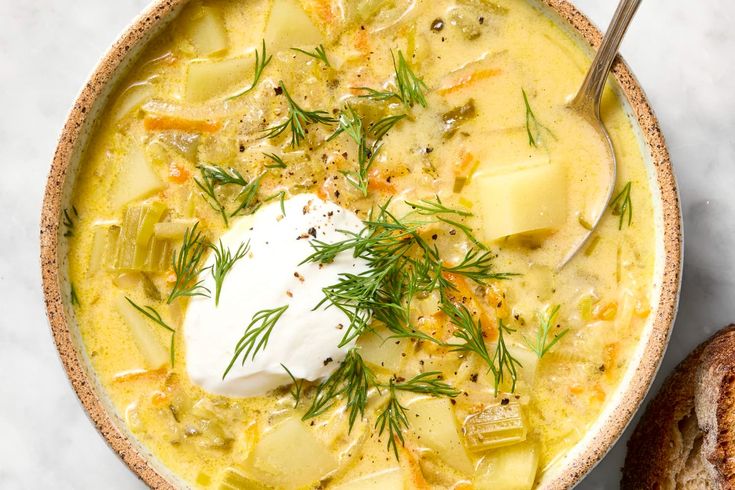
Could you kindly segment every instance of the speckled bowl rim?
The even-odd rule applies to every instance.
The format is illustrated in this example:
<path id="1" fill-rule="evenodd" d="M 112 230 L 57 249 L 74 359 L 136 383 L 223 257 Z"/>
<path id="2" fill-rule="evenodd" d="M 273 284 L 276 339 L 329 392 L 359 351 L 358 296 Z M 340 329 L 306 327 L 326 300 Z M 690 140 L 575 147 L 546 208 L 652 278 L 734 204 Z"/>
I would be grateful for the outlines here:
<path id="1" fill-rule="evenodd" d="M 69 169 L 86 136 L 85 125 L 95 103 L 119 77 L 118 71 L 125 63 L 130 52 L 146 41 L 150 33 L 189 0 L 157 0 L 140 15 L 105 55 L 83 88 L 74 105 L 63 128 L 50 170 L 43 203 L 40 234 L 42 279 L 47 315 L 62 363 L 74 389 L 88 415 L 109 445 L 130 468 L 151 488 L 161 489 L 176 488 L 172 476 L 161 470 L 162 465 L 153 463 L 137 443 L 121 429 L 98 392 L 98 382 L 85 365 L 86 360 L 75 343 L 62 290 L 64 282 L 59 244 L 61 212 Z M 660 194 L 663 225 L 663 266 L 660 296 L 652 326 L 646 337 L 641 339 L 641 355 L 627 387 L 620 393 L 612 410 L 606 410 L 606 418 L 592 437 L 584 439 L 575 449 L 576 456 L 555 468 L 551 477 L 543 480 L 542 489 L 570 489 L 597 464 L 618 439 L 642 402 L 661 363 L 675 318 L 681 281 L 682 255 L 681 213 L 678 193 L 668 151 L 656 118 L 640 86 L 623 60 L 619 57 L 612 70 L 621 92 L 626 98 L 641 130 L 643 142 L 647 145 Z M 601 40 L 601 32 L 567 0 L 539 0 L 564 20 L 590 47 L 597 47 Z"/>

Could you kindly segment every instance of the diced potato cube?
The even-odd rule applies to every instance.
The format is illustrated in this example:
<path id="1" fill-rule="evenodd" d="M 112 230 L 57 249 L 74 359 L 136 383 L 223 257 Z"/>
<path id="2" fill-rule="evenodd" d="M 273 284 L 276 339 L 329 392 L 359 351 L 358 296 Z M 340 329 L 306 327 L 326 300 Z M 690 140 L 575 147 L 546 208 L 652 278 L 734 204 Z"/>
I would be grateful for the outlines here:
<path id="1" fill-rule="evenodd" d="M 323 42 L 323 36 L 296 0 L 275 0 L 265 30 L 265 39 L 268 49 L 275 52 L 293 47 L 310 46 L 318 45 Z"/>
<path id="2" fill-rule="evenodd" d="M 405 340 L 394 338 L 390 338 L 391 332 L 386 329 L 375 329 L 377 330 L 365 332 L 358 340 L 357 345 L 364 360 L 375 367 L 384 369 L 393 372 L 398 370 L 406 344 Z"/>
<path id="3" fill-rule="evenodd" d="M 485 239 L 489 241 L 515 234 L 557 229 L 563 225 L 567 216 L 567 187 L 564 169 L 560 164 L 550 163 L 493 175 L 481 175 L 476 178 L 476 187 L 484 224 Z"/>
<path id="4" fill-rule="evenodd" d="M 144 360 L 147 367 L 152 370 L 160 368 L 169 362 L 169 353 L 163 345 L 154 330 L 154 326 L 148 324 L 144 316 L 138 311 L 121 295 L 116 301 L 116 307 L 129 329 L 135 343 Z"/>
<path id="5" fill-rule="evenodd" d="M 301 421 L 296 418 L 290 418 L 282 422 L 269 432 L 263 435 L 253 451 L 250 463 L 253 470 L 258 478 L 272 485 L 289 489 L 300 488 L 317 482 L 337 468 L 337 462 L 335 458 L 317 439 Z"/>
<path id="6" fill-rule="evenodd" d="M 111 192 L 111 203 L 113 207 L 117 209 L 132 201 L 145 198 L 164 188 L 164 183 L 148 162 L 142 149 L 135 144 L 130 152 L 124 160 L 119 166 L 118 173 Z"/>
<path id="7" fill-rule="evenodd" d="M 227 32 L 220 14 L 213 7 L 198 7 L 189 20 L 186 36 L 192 44 L 198 55 L 207 56 L 219 53 L 225 51 L 228 46 L 228 41 Z"/>
<path id="8" fill-rule="evenodd" d="M 474 482 L 474 489 L 479 490 L 530 490 L 533 486 L 536 476 L 539 459 L 538 449 L 533 442 L 525 442 L 504 448 L 491 451 L 482 460 L 478 468 Z"/>
<path id="9" fill-rule="evenodd" d="M 404 477 L 399 466 L 382 470 L 375 473 L 369 474 L 336 486 L 334 490 L 371 490 L 375 489 L 386 490 L 404 490 Z"/>
<path id="10" fill-rule="evenodd" d="M 201 102 L 217 96 L 228 95 L 237 89 L 245 86 L 251 82 L 254 62 L 254 53 L 244 56 L 215 60 L 196 59 L 189 62 L 187 66 L 186 97 L 190 102 Z"/>
<path id="11" fill-rule="evenodd" d="M 419 444 L 435 450 L 444 461 L 460 472 L 468 475 L 473 473 L 474 467 L 464 447 L 461 442 L 454 413 L 449 398 L 425 398 L 408 405 L 408 414 L 410 421 L 410 429 L 416 436 Z"/>

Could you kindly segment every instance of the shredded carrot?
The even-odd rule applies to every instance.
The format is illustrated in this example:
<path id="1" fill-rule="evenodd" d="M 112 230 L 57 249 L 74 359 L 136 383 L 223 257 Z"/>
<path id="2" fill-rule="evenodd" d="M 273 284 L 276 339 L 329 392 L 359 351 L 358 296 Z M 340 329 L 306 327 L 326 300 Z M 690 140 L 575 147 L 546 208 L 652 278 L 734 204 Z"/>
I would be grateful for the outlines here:
<path id="1" fill-rule="evenodd" d="M 146 116 L 144 119 L 144 128 L 148 131 L 175 130 L 198 132 L 213 132 L 219 130 L 222 125 L 218 122 L 213 122 L 202 120 L 193 120 L 170 116 Z"/>
<path id="2" fill-rule="evenodd" d="M 474 316 L 478 317 L 483 333 L 483 337 L 488 341 L 494 341 L 498 335 L 497 324 L 494 319 L 495 315 L 490 315 L 488 311 L 488 304 L 478 299 L 471 289 L 471 288 L 465 277 L 450 273 L 444 272 L 443 276 L 454 285 L 461 298 L 470 301 L 472 305 L 471 312 L 474 310 Z"/>
<path id="3" fill-rule="evenodd" d="M 418 490 L 427 490 L 431 488 L 427 481 L 426 481 L 418 461 L 411 450 L 403 445 L 400 444 L 400 441 L 396 441 L 398 444 L 398 448 L 400 455 L 400 463 L 404 470 L 404 474 L 407 479 L 407 488 Z"/>
<path id="4" fill-rule="evenodd" d="M 369 54 L 370 50 L 368 31 L 360 29 L 356 32 L 355 47 L 357 49 L 364 54 Z"/>
<path id="5" fill-rule="evenodd" d="M 466 481 L 462 481 L 457 483 L 450 488 L 453 490 L 473 490 L 474 488 L 473 484 L 470 482 Z"/>
<path id="6" fill-rule="evenodd" d="M 169 404 L 170 397 L 169 394 L 165 393 L 161 391 L 155 391 L 151 396 L 151 401 L 154 406 L 159 407 L 163 407 Z"/>
<path id="7" fill-rule="evenodd" d="M 456 164 L 455 169 L 455 174 L 466 176 L 469 174 L 476 160 L 473 154 L 469 152 L 462 150 L 460 153 L 461 160 Z"/>
<path id="8" fill-rule="evenodd" d="M 385 193 L 390 194 L 394 194 L 397 192 L 395 186 L 387 180 L 379 169 L 375 168 L 369 171 L 368 189 L 372 191 Z"/>
<path id="9" fill-rule="evenodd" d="M 584 387 L 580 384 L 575 384 L 569 387 L 570 394 L 571 393 L 577 395 L 578 395 L 584 392 Z"/>
<path id="10" fill-rule="evenodd" d="M 592 399 L 597 401 L 601 403 L 605 401 L 606 395 L 605 391 L 602 388 L 599 383 L 594 386 L 594 394 L 592 397 Z"/>
<path id="11" fill-rule="evenodd" d="M 169 168 L 169 180 L 177 184 L 181 184 L 187 181 L 190 176 L 190 172 L 184 167 L 178 164 L 172 162 Z"/>
<path id="12" fill-rule="evenodd" d="M 502 73 L 501 69 L 485 69 L 476 71 L 460 77 L 458 80 L 451 85 L 436 90 L 441 95 L 448 95 L 464 89 L 481 80 L 487 79 Z"/>
<path id="13" fill-rule="evenodd" d="M 593 310 L 593 315 L 596 319 L 601 320 L 612 320 L 616 317 L 618 309 L 618 305 L 616 301 L 612 301 L 599 305 L 595 306 Z"/>

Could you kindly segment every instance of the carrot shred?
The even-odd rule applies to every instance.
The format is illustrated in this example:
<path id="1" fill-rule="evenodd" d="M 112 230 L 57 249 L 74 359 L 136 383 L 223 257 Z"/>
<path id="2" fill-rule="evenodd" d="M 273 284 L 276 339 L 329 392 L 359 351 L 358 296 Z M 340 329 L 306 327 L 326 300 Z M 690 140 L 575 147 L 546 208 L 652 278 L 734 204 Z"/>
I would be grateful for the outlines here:
<path id="1" fill-rule="evenodd" d="M 173 182 L 178 184 L 182 184 L 186 182 L 191 175 L 189 171 L 184 167 L 178 164 L 172 162 L 169 168 L 169 180 Z"/>
<path id="2" fill-rule="evenodd" d="M 181 118 L 173 116 L 146 116 L 144 119 L 144 127 L 146 131 L 179 130 L 197 132 L 214 132 L 220 129 L 221 125 L 219 122 L 213 122 L 201 120 L 193 120 Z"/>
<path id="3" fill-rule="evenodd" d="M 167 372 L 167 368 L 163 367 L 155 370 L 139 369 L 123 372 L 114 376 L 113 383 L 143 380 L 157 380 Z"/>
<path id="4" fill-rule="evenodd" d="M 437 89 L 437 93 L 441 95 L 448 95 L 460 91 L 481 80 L 487 79 L 498 75 L 503 72 L 499 69 L 485 69 L 476 71 L 460 77 L 456 82 L 451 85 Z"/>
<path id="5" fill-rule="evenodd" d="M 411 450 L 400 443 L 400 441 L 397 441 L 397 446 L 401 457 L 400 460 L 400 464 L 403 468 L 408 480 L 408 488 L 419 490 L 427 490 L 431 488 L 424 476 L 419 463 Z"/>
<path id="6" fill-rule="evenodd" d="M 375 168 L 369 171 L 368 189 L 372 191 L 393 194 L 397 193 L 395 186 L 391 183 L 386 180 L 386 179 L 378 169 Z"/>

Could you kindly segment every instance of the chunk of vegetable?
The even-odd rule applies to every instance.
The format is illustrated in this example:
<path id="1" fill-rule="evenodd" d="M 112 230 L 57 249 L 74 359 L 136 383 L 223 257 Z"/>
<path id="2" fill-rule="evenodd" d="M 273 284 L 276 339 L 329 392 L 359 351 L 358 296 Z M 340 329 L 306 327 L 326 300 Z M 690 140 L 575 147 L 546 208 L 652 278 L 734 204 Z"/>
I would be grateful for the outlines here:
<path id="1" fill-rule="evenodd" d="M 532 386 L 535 381 L 539 358 L 535 352 L 522 345 L 508 344 L 508 351 L 513 358 L 519 361 L 521 365 L 518 370 L 520 377 L 527 385 Z"/>
<path id="2" fill-rule="evenodd" d="M 116 309 L 127 325 L 135 343 L 139 351 L 143 357 L 147 368 L 153 370 L 161 368 L 168 363 L 170 359 L 170 355 L 168 351 L 157 336 L 153 327 L 147 323 L 144 316 L 138 311 L 126 300 L 124 296 L 119 296 L 115 302 Z"/>
<path id="3" fill-rule="evenodd" d="M 491 451 L 482 460 L 478 468 L 474 482 L 474 489 L 479 490 L 530 490 L 535 482 L 539 459 L 539 452 L 537 446 L 531 442 L 525 442 L 501 449 Z"/>
<path id="4" fill-rule="evenodd" d="M 137 145 L 133 145 L 125 160 L 119 165 L 119 169 L 111 193 L 111 203 L 114 208 L 119 208 L 132 201 L 145 198 L 164 188 L 164 183 L 160 178 L 158 174 L 149 164 L 141 147 Z"/>
<path id="5" fill-rule="evenodd" d="M 300 488 L 317 482 L 337 468 L 337 462 L 334 456 L 325 448 L 298 418 L 290 418 L 282 422 L 269 432 L 264 434 L 254 449 L 250 462 L 253 471 L 260 481 L 265 481 L 276 486 L 291 489 Z"/>
<path id="6" fill-rule="evenodd" d="M 269 16 L 265 31 L 265 41 L 268 49 L 274 52 L 293 47 L 320 45 L 323 41 L 323 36 L 296 0 L 275 0 Z"/>
<path id="7" fill-rule="evenodd" d="M 477 114 L 475 104 L 473 99 L 469 99 L 466 103 L 447 112 L 442 115 L 442 119 L 444 123 L 444 137 L 449 138 L 455 134 L 460 126 L 475 118 Z"/>
<path id="8" fill-rule="evenodd" d="M 267 490 L 273 488 L 257 481 L 250 477 L 240 470 L 230 467 L 225 470 L 220 485 L 218 486 L 218 490 Z"/>
<path id="9" fill-rule="evenodd" d="M 228 40 L 226 28 L 220 15 L 214 8 L 205 6 L 196 8 L 187 24 L 186 37 L 192 44 L 198 55 L 207 56 L 223 52 L 228 48 Z"/>
<path id="10" fill-rule="evenodd" d="M 154 230 L 155 238 L 163 240 L 182 240 L 186 230 L 192 228 L 196 222 L 196 220 L 175 220 L 171 221 L 155 223 Z"/>
<path id="11" fill-rule="evenodd" d="M 117 222 L 101 222 L 93 224 L 93 238 L 89 264 L 89 275 L 99 272 L 108 263 L 116 261 L 117 249 L 117 239 L 119 235 L 120 228 Z"/>
<path id="12" fill-rule="evenodd" d="M 472 473 L 474 468 L 460 439 L 453 410 L 449 398 L 427 398 L 418 400 L 408 406 L 408 416 L 410 420 L 410 430 L 416 435 L 419 444 L 434 450 L 448 464 L 462 473 L 468 475 Z"/>
<path id="13" fill-rule="evenodd" d="M 156 271 L 161 269 L 161 254 L 165 254 L 167 247 L 153 237 L 155 223 L 159 221 L 166 208 L 162 203 L 156 201 L 137 206 L 130 206 L 127 210 L 122 225 L 118 243 L 118 249 L 116 266 L 118 269 Z"/>
<path id="14" fill-rule="evenodd" d="M 494 175 L 476 175 L 474 180 L 477 185 L 479 203 L 484 221 L 485 239 L 489 241 L 515 234 L 558 229 L 563 225 L 566 219 L 567 186 L 564 168 L 559 164 L 550 163 Z"/>
<path id="15" fill-rule="evenodd" d="M 478 452 L 522 442 L 526 439 L 527 429 L 524 419 L 521 406 L 517 401 L 512 400 L 504 404 L 493 405 L 470 417 L 465 421 L 464 431 L 468 446 L 471 451 Z"/>
<path id="16" fill-rule="evenodd" d="M 369 474 L 336 486 L 334 490 L 371 490 L 375 489 L 386 490 L 404 490 L 404 477 L 400 467 L 395 467 L 386 469 L 373 473 Z"/>
<path id="17" fill-rule="evenodd" d="M 125 89 L 114 106 L 112 116 L 113 120 L 118 121 L 129 114 L 133 111 L 140 108 L 145 102 L 153 97 L 154 93 L 152 85 L 148 82 L 140 82 L 132 85 Z"/>
<path id="18" fill-rule="evenodd" d="M 192 102 L 199 102 L 210 99 L 216 96 L 224 96 L 229 94 L 245 84 L 251 79 L 254 62 L 254 52 L 248 55 L 218 60 L 212 60 L 196 59 L 189 62 L 187 66 L 186 91 L 186 99 Z"/>
<path id="19" fill-rule="evenodd" d="M 375 367 L 382 368 L 394 372 L 398 370 L 406 344 L 405 340 L 393 338 L 389 338 L 391 334 L 387 329 L 375 329 L 377 330 L 365 332 L 358 340 L 357 345 L 364 360 Z"/>

